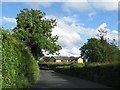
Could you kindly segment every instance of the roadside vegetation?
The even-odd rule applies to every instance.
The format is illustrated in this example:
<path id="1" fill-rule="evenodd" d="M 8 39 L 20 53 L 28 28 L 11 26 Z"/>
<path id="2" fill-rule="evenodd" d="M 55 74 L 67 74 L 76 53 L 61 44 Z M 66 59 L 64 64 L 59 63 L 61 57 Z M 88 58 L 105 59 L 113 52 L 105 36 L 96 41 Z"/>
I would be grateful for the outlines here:
<path id="1" fill-rule="evenodd" d="M 39 75 L 39 69 L 38 65 L 35 60 L 31 53 L 29 48 L 26 49 L 24 45 L 25 44 L 23 44 L 19 42 L 13 37 L 12 36 L 8 31 L 2 29 L 2 41 L 3 39 L 2 44 L 2 80 L 3 80 L 2 84 L 2 88 L 25 88 L 27 87 L 37 80 Z"/>
<path id="2" fill-rule="evenodd" d="M 43 51 L 41 50 L 47 51 L 52 54 L 53 53 L 58 53 L 58 52 L 61 48 L 61 46 L 57 45 L 56 42 L 58 38 L 58 36 L 52 36 L 52 32 L 51 30 L 55 25 L 56 27 L 56 20 L 48 19 L 44 18 L 45 14 L 39 10 L 32 10 L 34 9 L 28 10 L 27 8 L 19 11 L 21 12 L 19 14 L 18 13 L 16 18 L 17 20 L 17 24 L 15 28 L 10 32 L 9 30 L 4 30 L 3 26 L 2 28 L 1 26 L 0 31 L 2 33 L 0 37 L 2 41 L 2 49 L 0 45 L 0 53 L 2 50 L 2 76 L 0 70 L 0 81 L 2 77 L 2 87 L 3 89 L 12 88 L 16 89 L 21 88 L 27 88 L 31 85 L 38 80 L 39 76 L 40 73 L 38 63 L 37 65 L 37 60 L 41 59 L 39 58 L 43 56 L 44 56 Z M 0 82 L 0 86 L 1 86 L 1 82 Z M 0 64 L 1 65 L 1 61 Z M 0 68 L 1 70 L 1 67 Z"/>
<path id="3" fill-rule="evenodd" d="M 114 64 L 112 65 L 113 64 L 109 65 L 101 65 L 103 64 L 99 65 L 95 65 L 98 64 L 98 63 L 95 64 L 95 62 L 93 66 L 89 65 L 89 64 L 82 67 L 77 65 L 78 66 L 63 67 L 65 66 L 61 67 L 61 65 L 59 68 L 59 66 L 54 69 L 55 71 L 61 73 L 69 75 L 76 77 L 78 77 L 82 79 L 90 80 L 96 82 L 98 82 L 102 84 L 106 85 L 110 87 L 119 88 L 119 82 L 120 84 L 119 78 L 120 72 L 119 67 L 120 69 L 120 63 L 115 65 Z"/>
<path id="4" fill-rule="evenodd" d="M 0 90 L 2 89 L 2 65 L 0 65 Z"/>
<path id="5" fill-rule="evenodd" d="M 0 29 L 0 90 L 2 89 L 2 33 Z"/>
<path id="6" fill-rule="evenodd" d="M 44 63 L 44 66 L 47 66 L 48 69 L 51 69 L 57 72 L 68 75 L 75 77 L 80 77 L 78 78 L 89 80 L 100 83 L 106 85 L 110 87 L 117 88 L 119 88 L 120 80 L 119 81 L 120 72 L 119 67 L 120 69 L 120 49 L 116 46 L 114 38 L 113 41 L 107 41 L 105 37 L 105 36 L 107 33 L 108 32 L 100 28 L 98 35 L 97 33 L 98 38 L 92 38 L 88 39 L 88 42 L 83 45 L 80 49 L 81 51 L 81 57 L 83 58 L 84 62 L 84 63 L 66 63 L 67 64 L 63 63 L 59 64 L 60 63 Z M 39 66 L 41 67 L 43 63 L 40 63 Z"/>
<path id="7" fill-rule="evenodd" d="M 118 88 L 119 87 L 120 79 L 119 81 L 120 72 L 119 67 L 120 69 L 120 49 L 116 46 L 115 41 L 115 40 L 111 41 L 107 41 L 106 37 L 104 36 L 108 33 L 100 28 L 99 33 L 96 38 L 91 38 L 87 40 L 89 41 L 80 48 L 81 54 L 82 59 L 83 57 L 84 63 L 81 64 L 77 63 L 51 63 L 49 62 L 49 58 L 43 57 L 44 56 L 43 52 L 48 52 L 48 54 L 55 54 L 53 53 L 59 54 L 59 50 L 63 48 L 62 47 L 56 43 L 59 37 L 56 35 L 57 36 L 52 36 L 52 28 L 54 28 L 57 24 L 56 20 L 50 19 L 46 19 L 45 17 L 45 13 L 44 13 L 39 10 L 32 10 L 34 9 L 29 10 L 26 8 L 22 10 L 21 10 L 19 14 L 17 14 L 16 21 L 17 19 L 17 24 L 15 28 L 10 32 L 9 30 L 4 30 L 4 28 L 0 28 L 0 32 L 2 32 L 1 36 L 0 37 L 2 41 L 2 45 L 0 40 L 0 53 L 2 52 L 2 56 L 0 55 L 1 60 L 0 63 L 0 81 L 1 81 L 2 81 L 2 88 L 6 89 L 7 88 L 16 88 L 14 89 L 22 88 L 26 88 L 33 84 L 38 78 L 40 73 L 39 68 L 42 69 L 51 69 L 57 72 L 77 77 L 84 79 L 90 80 L 104 84 L 109 86 L 112 87 Z M 40 61 L 38 66 L 37 62 L 42 56 L 43 58 L 44 59 Z M 1 73 L 1 67 L 2 69 L 2 76 Z M 1 86 L 1 82 L 0 83 L 0 87 Z M 2 65 L 1 64 L 2 61 Z"/>
<path id="8" fill-rule="evenodd" d="M 95 62 L 93 63 L 65 63 L 67 64 L 63 63 L 40 63 L 39 66 L 41 69 L 50 70 L 54 70 L 56 72 L 68 75 L 75 77 L 77 77 L 83 79 L 92 81 L 103 84 L 107 86 L 115 88 L 119 88 L 119 83 L 120 83 L 119 79 L 120 73 L 119 67 L 120 69 L 120 63 L 110 63 L 108 64 Z"/>

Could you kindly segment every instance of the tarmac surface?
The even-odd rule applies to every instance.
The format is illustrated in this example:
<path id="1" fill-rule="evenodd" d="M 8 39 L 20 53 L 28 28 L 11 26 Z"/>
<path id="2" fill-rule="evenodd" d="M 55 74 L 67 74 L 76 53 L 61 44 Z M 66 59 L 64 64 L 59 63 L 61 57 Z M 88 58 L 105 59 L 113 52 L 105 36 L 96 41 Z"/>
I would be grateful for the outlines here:
<path id="1" fill-rule="evenodd" d="M 31 88 L 111 88 L 97 83 L 85 80 L 84 80 L 77 78 L 69 76 L 63 74 L 57 73 L 51 70 L 40 70 L 40 75 L 39 80 L 30 87 Z"/>

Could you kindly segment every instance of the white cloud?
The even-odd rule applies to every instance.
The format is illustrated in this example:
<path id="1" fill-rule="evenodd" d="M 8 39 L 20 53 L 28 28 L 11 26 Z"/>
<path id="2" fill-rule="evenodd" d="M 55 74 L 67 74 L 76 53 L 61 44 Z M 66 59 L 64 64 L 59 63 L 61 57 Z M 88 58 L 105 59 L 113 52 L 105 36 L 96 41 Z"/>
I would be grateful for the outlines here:
<path id="1" fill-rule="evenodd" d="M 60 50 L 60 55 L 63 56 L 79 56 L 80 54 L 79 49 L 80 45 L 81 47 L 82 41 L 80 34 L 75 30 L 76 29 L 71 27 L 75 27 L 77 22 L 78 22 L 76 18 L 76 15 L 74 15 L 70 17 L 71 16 L 59 17 L 59 18 L 53 15 L 48 15 L 50 16 L 45 16 L 45 18 L 49 19 L 53 18 L 51 19 L 57 19 L 57 25 L 56 27 L 52 29 L 52 34 L 53 36 L 58 35 L 59 37 L 58 41 L 57 43 L 62 46 L 62 50 Z M 74 26 L 72 25 L 73 23 L 74 25 Z M 70 23 L 72 24 L 67 24 Z"/>
<path id="2" fill-rule="evenodd" d="M 74 48 L 70 48 L 68 49 L 64 48 L 61 50 L 60 51 L 61 54 L 59 55 L 64 56 L 72 56 L 76 57 L 80 56 L 80 53 L 79 48 L 72 47 Z"/>
<path id="3" fill-rule="evenodd" d="M 66 24 L 69 24 L 71 26 L 84 26 L 84 24 L 79 22 L 81 21 L 79 19 L 78 20 L 76 15 L 75 15 L 71 16 L 64 16 L 63 18 L 59 19 Z"/>
<path id="4" fill-rule="evenodd" d="M 89 2 L 119 2 L 120 0 L 86 0 Z"/>
<path id="5" fill-rule="evenodd" d="M 118 31 L 116 30 L 111 30 L 108 28 L 106 23 L 101 24 L 98 28 L 99 30 L 101 28 L 102 29 L 108 32 L 107 33 L 105 36 L 105 38 L 110 40 L 110 42 L 114 39 L 115 39 L 117 44 L 118 40 Z M 97 32 L 98 34 L 98 31 Z"/>
<path id="6" fill-rule="evenodd" d="M 109 39 L 110 42 L 114 41 L 112 40 L 115 39 L 115 42 L 118 46 L 118 42 L 120 42 L 118 37 L 118 33 L 115 33 L 118 31 L 113 30 L 115 31 L 109 31 L 105 38 Z"/>
<path id="7" fill-rule="evenodd" d="M 81 36 L 80 36 L 81 34 L 85 36 L 86 38 L 86 36 L 90 38 L 93 37 L 95 37 L 96 33 L 97 35 L 98 28 L 102 28 L 107 30 L 108 32 L 105 38 L 110 38 L 108 39 L 112 41 L 113 39 L 117 40 L 115 41 L 118 42 L 118 31 L 114 30 L 109 30 L 111 29 L 107 28 L 107 24 L 105 23 L 101 24 L 97 29 L 87 28 L 80 26 L 71 26 L 64 23 L 65 22 L 58 21 L 58 25 L 57 27 L 53 29 L 53 35 L 58 35 L 59 37 L 58 44 L 60 44 L 63 48 L 64 49 L 60 50 L 60 55 L 76 56 L 79 56 L 80 54 L 79 48 L 83 45 L 83 42 Z"/>
<path id="8" fill-rule="evenodd" d="M 117 34 L 118 34 L 118 31 L 114 30 L 113 29 L 112 33 Z"/>
<path id="9" fill-rule="evenodd" d="M 111 39 L 111 40 L 115 39 L 118 43 L 118 31 L 114 30 L 111 31 L 109 30 L 107 37 Z"/>
<path id="10" fill-rule="evenodd" d="M 48 15 L 50 16 L 47 15 L 43 18 L 50 19 L 57 19 L 57 17 L 53 15 Z"/>
<path id="11" fill-rule="evenodd" d="M 105 1 L 98 2 L 100 1 L 92 3 L 91 2 L 91 6 L 95 9 L 98 10 L 98 9 L 102 10 L 111 11 L 116 10 L 117 12 L 118 8 L 118 3 L 113 1 L 114 2 L 103 2 Z"/>
<path id="12" fill-rule="evenodd" d="M 116 1 L 112 1 L 112 2 L 109 0 L 110 1 L 106 0 L 107 1 L 103 0 L 98 1 L 100 0 L 92 0 L 94 1 L 87 0 L 83 0 L 79 2 L 64 2 L 63 6 L 62 7 L 64 11 L 71 12 L 71 11 L 74 12 L 72 11 L 83 12 L 87 12 L 85 11 L 89 12 L 89 16 L 96 15 L 92 12 L 94 12 L 98 10 L 113 11 L 113 10 L 117 11 L 118 9 L 118 2 Z"/>
<path id="13" fill-rule="evenodd" d="M 88 11 L 92 11 L 94 9 L 92 9 L 87 1 L 83 1 L 85 2 L 64 2 L 63 7 L 62 5 L 63 10 L 68 12 L 75 11 L 79 12 Z"/>
<path id="14" fill-rule="evenodd" d="M 10 28 L 11 30 L 15 28 L 16 27 L 12 27 Z"/>
<path id="15" fill-rule="evenodd" d="M 63 21 L 65 22 L 69 22 L 72 23 L 70 22 L 75 23 L 76 21 L 76 19 L 72 18 L 67 16 L 68 17 L 63 17 Z"/>
<path id="16" fill-rule="evenodd" d="M 58 44 L 62 45 L 64 47 L 69 47 L 76 46 L 80 46 L 81 38 L 78 32 L 71 28 L 70 29 L 71 26 L 65 24 L 59 21 L 58 24 L 58 26 L 54 28 L 52 33 L 54 34 L 52 35 L 58 35 L 59 37 Z"/>
<path id="17" fill-rule="evenodd" d="M 48 2 L 48 0 L 1 0 L 1 2 Z M 49 2 L 85 2 L 86 0 L 49 0 Z M 101 1 L 101 0 L 98 2 L 113 2 L 112 0 L 103 0 Z M 97 0 L 88 0 L 90 2 L 97 2 L 99 1 Z M 116 2 L 120 1 L 118 0 L 114 0 L 114 2 Z"/>
<path id="18" fill-rule="evenodd" d="M 28 2 L 26 3 L 25 4 L 33 8 L 34 9 L 40 9 L 38 8 L 43 7 L 47 8 L 51 6 L 53 4 L 49 2 Z"/>
<path id="19" fill-rule="evenodd" d="M 71 22 L 71 23 L 76 22 L 73 20 L 77 20 L 75 18 L 71 17 L 72 18 L 68 17 L 63 17 L 61 20 L 60 16 L 58 20 L 57 18 L 57 26 L 53 29 L 52 33 L 53 37 L 54 35 L 58 35 L 59 37 L 58 41 L 57 43 L 62 46 L 62 50 L 60 50 L 60 55 L 67 56 L 79 56 L 80 54 L 79 48 L 83 45 L 83 42 L 81 37 L 80 34 L 82 34 L 86 36 L 93 37 L 95 34 L 95 29 L 89 28 L 84 28 L 83 26 L 79 26 L 75 24 L 77 23 L 74 23 L 74 25 L 70 25 L 65 22 Z M 48 18 L 50 18 L 49 16 Z"/>
<path id="20" fill-rule="evenodd" d="M 44 17 L 48 19 L 54 18 L 54 19 L 56 18 L 57 20 L 57 25 L 54 29 L 53 27 L 52 34 L 53 36 L 58 35 L 59 37 L 58 41 L 57 43 L 62 46 L 62 50 L 60 50 L 60 55 L 63 56 L 78 56 L 80 55 L 80 51 L 78 54 L 79 48 L 81 46 L 82 40 L 79 33 L 75 30 L 74 29 L 72 25 L 74 23 L 75 25 L 73 26 L 76 26 L 77 19 L 73 17 L 77 17 L 75 15 L 71 17 L 67 16 L 62 18 L 60 17 L 58 18 L 54 16 L 53 15 L 49 15 L 49 16 Z M 67 23 L 71 23 L 70 25 Z M 76 46 L 76 50 L 75 48 Z"/>
<path id="21" fill-rule="evenodd" d="M 91 17 L 97 14 L 95 12 L 91 12 L 87 15 L 90 17 Z"/>
<path id="22" fill-rule="evenodd" d="M 16 19 L 15 18 L 3 17 L 2 20 L 5 21 L 9 22 L 16 23 Z"/>
<path id="23" fill-rule="evenodd" d="M 107 24 L 105 23 L 104 23 L 100 25 L 99 28 L 100 29 L 106 30 L 105 29 L 107 28 Z"/>
<path id="24" fill-rule="evenodd" d="M 100 28 L 108 30 L 108 33 L 106 37 L 111 39 L 110 40 L 114 39 L 113 38 L 117 40 L 117 36 L 116 36 L 118 32 L 115 30 L 109 30 L 111 29 L 107 28 L 107 24 L 106 23 L 102 23 L 97 29 L 89 28 L 82 26 L 79 25 L 79 27 L 76 23 L 81 21 L 77 21 L 76 17 L 70 16 L 72 17 L 68 16 L 61 18 L 63 17 L 59 17 L 59 18 L 52 15 L 47 16 L 45 17 L 49 19 L 53 18 L 55 19 L 56 17 L 57 21 L 57 25 L 54 29 L 53 27 L 52 35 L 55 36 L 53 35 L 58 35 L 59 37 L 58 41 L 57 43 L 62 46 L 62 50 L 60 50 L 60 55 L 63 56 L 80 56 L 80 52 L 79 49 L 85 42 L 81 36 L 82 34 L 85 37 L 91 38 L 96 36 L 98 28 Z M 68 24 L 69 21 L 72 24 Z M 73 24 L 75 25 L 72 25 Z"/>
<path id="25" fill-rule="evenodd" d="M 63 49 L 61 50 L 60 51 L 60 56 L 72 56 L 69 52 L 68 54 L 68 49 L 61 48 Z"/>
<path id="26" fill-rule="evenodd" d="M 1 2 L 18 2 L 18 0 L 1 0 Z M 20 1 L 22 2 L 23 0 Z"/>
<path id="27" fill-rule="evenodd" d="M 91 37 L 95 36 L 96 34 L 95 29 L 82 27 L 75 27 L 73 28 L 78 28 L 78 32 L 81 34 Z"/>
<path id="28" fill-rule="evenodd" d="M 79 49 L 80 47 L 75 48 L 77 47 L 73 47 L 70 51 L 69 49 L 69 53 L 73 54 L 77 56 L 81 55 L 80 54 L 80 50 Z"/>

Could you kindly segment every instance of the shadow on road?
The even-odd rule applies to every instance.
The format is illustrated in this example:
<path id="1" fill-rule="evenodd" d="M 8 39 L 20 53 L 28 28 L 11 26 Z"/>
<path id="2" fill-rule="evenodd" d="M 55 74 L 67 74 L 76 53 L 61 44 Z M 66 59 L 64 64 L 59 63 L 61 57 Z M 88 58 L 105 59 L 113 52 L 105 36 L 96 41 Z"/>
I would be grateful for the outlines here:
<path id="1" fill-rule="evenodd" d="M 95 83 L 85 80 L 84 80 L 77 78 L 69 76 L 63 74 L 57 73 L 51 70 L 40 70 L 40 76 L 39 80 L 30 87 L 31 88 L 109 88 L 109 87 Z"/>

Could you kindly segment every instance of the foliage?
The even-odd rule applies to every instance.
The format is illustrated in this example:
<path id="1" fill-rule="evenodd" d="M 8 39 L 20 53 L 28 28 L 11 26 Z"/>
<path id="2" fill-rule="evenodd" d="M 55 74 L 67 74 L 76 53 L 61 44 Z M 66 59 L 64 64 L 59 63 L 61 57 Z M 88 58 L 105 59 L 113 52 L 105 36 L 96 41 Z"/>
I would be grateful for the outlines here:
<path id="1" fill-rule="evenodd" d="M 37 64 L 34 58 L 31 53 L 29 48 L 25 47 L 23 43 L 18 41 L 7 31 L 2 29 L 1 32 L 2 30 L 2 41 L 3 39 L 2 44 L 2 77 L 3 81 L 2 86 L 4 88 L 23 88 L 28 87 L 32 83 L 38 79 L 39 73 L 39 69 Z"/>
<path id="2" fill-rule="evenodd" d="M 64 66 L 66 65 L 62 66 L 58 66 L 55 68 L 70 68 L 70 66 Z"/>
<path id="3" fill-rule="evenodd" d="M 58 52 L 61 48 L 61 46 L 57 45 L 56 42 L 58 38 L 57 34 L 56 36 L 52 36 L 52 27 L 53 29 L 56 25 L 56 20 L 50 19 L 48 19 L 44 18 L 45 14 L 46 13 L 44 13 L 39 10 L 32 10 L 34 9 L 29 10 L 26 8 L 22 10 L 21 10 L 19 14 L 17 14 L 17 26 L 12 30 L 14 31 L 13 36 L 17 38 L 18 40 L 22 41 L 25 45 L 26 46 L 30 47 L 32 53 L 35 58 L 38 59 L 43 56 L 43 50 L 46 51 L 51 54 L 55 53 L 59 54 Z"/>
<path id="4" fill-rule="evenodd" d="M 2 73 L 0 73 L 0 90 L 2 89 Z"/>
<path id="5" fill-rule="evenodd" d="M 77 68 L 84 67 L 86 65 L 83 63 L 39 63 L 40 70 L 41 69 L 48 69 L 53 70 L 57 68 L 67 68 L 65 69 L 72 68 Z"/>
<path id="6" fill-rule="evenodd" d="M 107 41 L 106 40 L 102 40 L 102 44 L 101 41 L 101 40 L 95 38 L 91 38 L 87 40 L 89 41 L 83 45 L 80 49 L 81 51 L 81 56 L 85 59 L 83 60 L 87 59 L 89 63 L 90 62 L 118 62 L 120 57 L 120 51 L 117 46 L 116 46 L 112 44 L 107 43 Z"/>
<path id="7" fill-rule="evenodd" d="M 52 70 L 50 69 L 54 70 L 56 67 L 61 66 L 68 66 L 72 64 L 70 63 L 39 63 L 39 68 L 42 69 L 48 69 Z"/>
<path id="8" fill-rule="evenodd" d="M 49 61 L 51 57 L 43 56 L 42 60 L 43 58 L 43 61 L 48 62 Z"/>
<path id="9" fill-rule="evenodd" d="M 112 43 L 108 42 L 107 41 L 105 37 L 107 33 L 108 32 L 104 29 L 106 28 L 99 28 L 98 31 L 99 33 L 96 35 L 98 38 L 99 39 L 93 38 L 88 39 L 88 42 L 86 43 L 80 48 L 81 52 L 81 56 L 82 56 L 84 60 L 88 60 L 88 62 L 102 62 L 107 63 L 105 62 L 109 63 L 107 62 L 111 63 L 115 62 L 119 62 L 120 56 L 120 51 L 118 47 L 117 46 L 116 47 L 114 43 L 115 39 L 114 38 Z"/>
<path id="10" fill-rule="evenodd" d="M 74 68 L 78 68 L 83 67 L 86 65 L 83 63 L 74 63 L 70 65 L 72 69 L 74 66 Z"/>
<path id="11" fill-rule="evenodd" d="M 56 72 L 72 76 L 81 78 L 82 79 L 90 80 L 96 82 L 107 85 L 107 86 L 115 88 L 119 88 L 120 79 L 119 81 L 120 72 L 119 67 L 120 69 L 120 63 L 114 63 L 105 65 L 104 63 L 96 63 L 90 64 L 92 63 L 87 63 L 87 65 L 85 65 L 82 67 L 77 67 L 77 68 L 72 66 L 72 65 L 66 67 L 64 66 L 59 66 L 54 69 Z"/>
<path id="12" fill-rule="evenodd" d="M 74 56 L 70 56 L 70 58 L 74 58 Z"/>
<path id="13" fill-rule="evenodd" d="M 1 30 L 2 28 L 0 26 L 0 90 L 2 89 L 2 35 Z"/>
<path id="14" fill-rule="evenodd" d="M 105 40 L 105 36 L 107 33 L 107 31 L 105 29 L 101 28 L 99 28 L 98 31 L 99 32 L 96 36 L 100 39 L 101 43 Z"/>
<path id="15" fill-rule="evenodd" d="M 51 64 L 50 63 L 46 64 L 48 63 L 44 64 L 39 64 L 40 68 L 43 66 L 45 67 L 43 68 L 47 67 L 47 69 L 51 69 L 59 73 L 65 74 L 68 75 L 75 77 L 80 77 L 78 78 L 89 80 L 103 84 L 108 85 L 106 86 L 117 88 L 119 87 L 119 82 L 120 84 L 119 80 L 120 70 L 119 71 L 120 65 L 120 63 L 116 62 L 112 63 L 101 63 L 95 62 L 93 63 L 77 63 L 61 64 L 62 63 L 56 64 L 58 63 L 54 64 L 55 63 Z"/>

